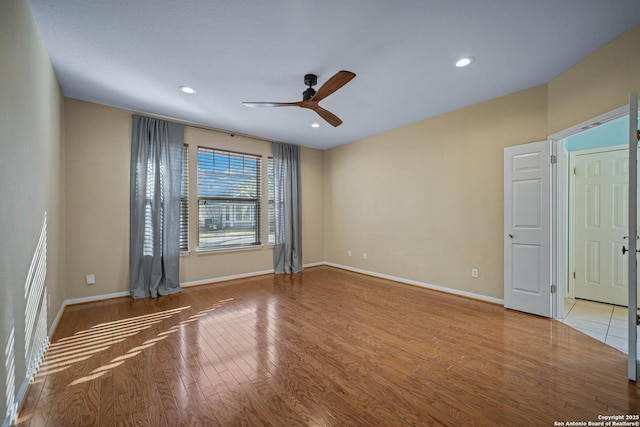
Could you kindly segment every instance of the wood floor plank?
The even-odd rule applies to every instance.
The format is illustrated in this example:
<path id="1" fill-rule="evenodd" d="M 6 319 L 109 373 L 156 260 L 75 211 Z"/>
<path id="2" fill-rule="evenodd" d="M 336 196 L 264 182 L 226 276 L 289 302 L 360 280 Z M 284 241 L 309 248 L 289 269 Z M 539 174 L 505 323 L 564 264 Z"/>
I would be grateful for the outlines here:
<path id="1" fill-rule="evenodd" d="M 43 419 L 41 415 L 39 416 L 36 411 L 38 407 L 38 402 L 44 386 L 45 378 L 36 378 L 31 384 L 26 394 L 24 402 L 20 410 L 20 417 L 15 425 L 24 427 L 42 425 L 46 424 L 46 419 Z M 38 417 L 41 421 L 37 421 Z"/>
<path id="2" fill-rule="evenodd" d="M 108 371 L 98 381 L 100 388 L 100 398 L 98 412 L 98 423 L 95 425 L 106 426 L 115 426 L 115 393 L 113 383 L 113 376 L 112 372 Z M 106 360 L 107 358 L 102 359 Z"/>
<path id="3" fill-rule="evenodd" d="M 122 298 L 68 307 L 61 319 L 49 349 L 19 415 L 20 425 L 47 426 L 81 425 L 114 426 L 316 425 L 329 426 L 373 425 L 478 426 L 513 425 L 548 426 L 557 421 L 598 421 L 598 415 L 623 415 L 640 413 L 640 389 L 626 379 L 626 355 L 556 321 L 511 311 L 494 305 L 390 282 L 329 267 L 315 267 L 296 275 L 269 275 L 192 288 L 181 293 L 155 299 L 133 300 Z"/>
<path id="4" fill-rule="evenodd" d="M 156 369 L 153 373 L 153 380 L 160 400 L 159 404 L 159 408 L 162 408 L 162 414 L 169 426 L 180 425 L 180 409 L 179 409 L 171 391 L 171 386 L 161 369 Z M 151 418 L 157 418 L 155 416 Z"/>

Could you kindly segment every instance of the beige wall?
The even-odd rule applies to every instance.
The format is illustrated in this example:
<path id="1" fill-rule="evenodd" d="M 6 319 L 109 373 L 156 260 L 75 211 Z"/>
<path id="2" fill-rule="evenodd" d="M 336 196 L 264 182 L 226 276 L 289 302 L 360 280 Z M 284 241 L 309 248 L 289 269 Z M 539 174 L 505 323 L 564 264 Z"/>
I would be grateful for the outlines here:
<path id="1" fill-rule="evenodd" d="M 129 169 L 131 130 L 131 113 L 123 110 L 65 98 L 66 166 L 67 197 L 66 201 L 67 221 L 67 279 L 68 299 L 128 290 L 129 206 Z M 90 286 L 85 285 L 85 276 L 89 274 L 95 274 L 97 284 Z"/>
<path id="2" fill-rule="evenodd" d="M 547 84 L 439 116 L 339 147 L 325 152 L 325 260 L 338 264 L 496 298 L 503 298 L 503 147 L 544 139 L 550 135 L 622 106 L 628 102 L 628 92 L 640 89 L 640 57 L 636 54 L 640 41 L 640 23 Z M 471 279 L 470 268 L 479 268 L 479 279 Z M 368 259 L 361 259 L 365 251 Z"/>
<path id="3" fill-rule="evenodd" d="M 597 116 L 611 111 L 628 103 L 628 92 L 640 90 L 640 56 L 638 52 L 640 45 L 640 24 L 638 24 L 560 75 L 549 82 L 549 102 L 548 109 L 549 131 L 550 135 Z"/>
<path id="4" fill-rule="evenodd" d="M 544 85 L 429 119 L 330 150 L 325 153 L 325 260 L 338 264 L 502 299 L 503 240 L 503 147 L 546 139 L 546 123 L 547 89 Z M 479 278 L 471 279 L 471 268 L 479 268 Z"/>
<path id="5" fill-rule="evenodd" d="M 131 116 L 132 112 L 71 99 L 65 99 L 65 116 L 67 149 L 67 223 L 68 231 L 67 246 L 68 298 L 76 298 L 127 291 L 128 285 L 129 175 L 131 128 Z M 195 185 L 190 186 L 190 254 L 181 257 L 180 282 L 190 282 L 272 269 L 272 250 L 267 245 L 255 249 L 197 252 L 197 193 Z M 304 147 L 301 152 L 303 196 L 303 263 L 323 262 L 323 214 L 322 205 L 323 183 L 322 152 Z M 261 155 L 266 160 L 271 154 L 271 142 L 188 126 L 185 129 L 185 143 L 189 144 L 190 175 L 193 185 L 197 175 L 197 146 L 203 146 Z M 89 286 L 84 283 L 86 274 L 96 274 L 96 284 Z M 266 212 L 267 201 L 263 200 L 263 211 Z M 263 182 L 265 193 L 267 183 L 265 178 Z M 266 242 L 265 226 L 263 238 Z"/>
<path id="6" fill-rule="evenodd" d="M 64 163 L 64 151 L 62 123 L 62 95 L 27 0 L 0 1 L 0 252 L 0 343 L 3 362 L 0 366 L 0 424 L 6 422 L 5 414 L 23 385 L 27 374 L 27 366 L 32 360 L 25 350 L 25 342 L 40 346 L 34 340 L 45 338 L 36 334 L 25 335 L 25 319 L 27 311 L 46 316 L 46 328 L 50 327 L 66 296 L 65 282 Z M 46 237 L 46 274 L 43 286 L 51 301 L 50 308 L 41 292 L 34 292 L 39 297 L 33 306 L 28 306 L 25 296 L 25 286 L 43 227 L 45 213 L 47 218 Z M 13 366 L 12 377 L 8 382 L 7 366 Z M 39 291 L 35 286 L 29 289 Z"/>
<path id="7" fill-rule="evenodd" d="M 324 163 L 324 152 L 318 150 L 301 147 L 302 214 L 303 256 L 303 263 L 308 264 L 321 262 L 325 261 L 324 254 Z"/>

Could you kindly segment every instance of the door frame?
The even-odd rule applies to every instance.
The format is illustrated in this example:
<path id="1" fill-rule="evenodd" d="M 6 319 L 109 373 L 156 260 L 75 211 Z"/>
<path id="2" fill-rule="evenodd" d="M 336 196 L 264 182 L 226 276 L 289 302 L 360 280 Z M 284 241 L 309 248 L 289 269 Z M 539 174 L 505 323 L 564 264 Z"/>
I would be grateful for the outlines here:
<path id="1" fill-rule="evenodd" d="M 552 153 L 556 156 L 557 162 L 556 167 L 552 168 L 552 242 L 555 252 L 552 263 L 552 276 L 557 286 L 557 291 L 553 300 L 552 307 L 553 319 L 563 319 L 565 315 L 564 310 L 564 297 L 569 292 L 570 276 L 570 262 L 568 254 L 568 243 L 570 238 L 568 205 L 569 195 L 569 180 L 567 179 L 569 170 L 569 154 L 565 148 L 566 138 L 573 136 L 592 128 L 628 115 L 628 104 L 614 110 L 584 121 L 571 127 L 553 134 L 548 137 L 552 144 Z"/>
<path id="2" fill-rule="evenodd" d="M 567 179 L 568 167 L 565 144 L 565 139 L 588 129 L 625 116 L 629 116 L 629 149 L 631 154 L 637 150 L 631 146 L 638 131 L 638 92 L 630 92 L 629 97 L 629 102 L 621 107 L 553 134 L 547 138 L 552 141 L 552 149 L 558 160 L 558 167 L 552 168 L 554 175 L 553 193 L 552 197 L 556 207 L 553 211 L 552 227 L 554 231 L 552 238 L 552 245 L 557 249 L 552 268 L 556 268 L 553 275 L 557 284 L 564 284 L 558 287 L 555 300 L 554 317 L 559 318 L 564 317 L 564 294 L 568 281 L 568 259 L 567 255 L 568 233 L 568 213 L 564 206 L 568 193 Z M 632 286 L 632 280 L 638 272 L 631 268 L 637 264 L 629 260 L 629 282 L 630 295 L 628 317 L 629 330 L 628 371 L 629 380 L 636 382 L 640 368 L 637 351 L 635 344 L 637 340 L 637 328 L 630 327 L 636 324 L 637 286 Z M 637 170 L 630 167 L 630 186 L 637 186 L 637 181 L 634 176 Z M 629 221 L 635 221 L 637 217 L 630 206 Z M 630 239 L 630 248 L 634 253 L 636 248 L 635 239 Z M 635 112 L 631 118 L 630 109 Z M 636 191 L 630 187 L 629 191 Z"/>
<path id="3" fill-rule="evenodd" d="M 567 233 L 568 220 L 566 204 L 568 193 L 568 184 L 566 178 L 566 171 L 568 167 L 568 158 L 564 139 L 556 140 L 550 137 L 549 139 L 552 145 L 552 152 L 556 159 L 556 163 L 552 169 L 552 232 L 551 241 L 553 257 L 552 260 L 552 276 L 553 282 L 556 286 L 556 292 L 552 300 L 552 317 L 555 319 L 562 319 L 565 317 L 564 308 L 564 302 L 566 289 L 565 282 L 565 278 L 567 274 L 567 261 L 566 250 L 564 242 L 564 237 Z"/>
<path id="4" fill-rule="evenodd" d="M 568 183 L 570 190 L 568 196 L 568 209 L 567 213 L 568 219 L 568 224 L 567 237 L 566 241 L 568 258 L 567 260 L 568 270 L 567 284 L 565 288 L 566 296 L 572 298 L 575 296 L 575 279 L 570 275 L 575 269 L 576 244 L 575 239 L 576 233 L 575 229 L 576 219 L 576 207 L 575 205 L 576 191 L 575 185 L 576 177 L 571 171 L 575 166 L 576 157 L 577 155 L 602 153 L 610 151 L 628 151 L 628 144 L 620 144 L 620 145 L 601 147 L 569 152 L 569 161 L 565 174 L 569 176 Z"/>
<path id="5" fill-rule="evenodd" d="M 637 160 L 638 140 L 640 140 L 640 132 L 638 129 L 638 93 L 634 91 L 629 94 L 629 155 L 630 159 L 629 164 L 629 245 L 628 280 L 629 284 L 628 291 L 629 298 L 628 303 L 628 378 L 635 382 L 638 378 L 638 372 L 639 366 L 637 354 L 637 294 L 638 290 L 637 285 L 637 243 L 636 236 L 638 232 L 637 227 L 637 197 L 638 185 L 637 174 L 638 164 Z M 631 110 L 635 113 L 631 118 Z"/>

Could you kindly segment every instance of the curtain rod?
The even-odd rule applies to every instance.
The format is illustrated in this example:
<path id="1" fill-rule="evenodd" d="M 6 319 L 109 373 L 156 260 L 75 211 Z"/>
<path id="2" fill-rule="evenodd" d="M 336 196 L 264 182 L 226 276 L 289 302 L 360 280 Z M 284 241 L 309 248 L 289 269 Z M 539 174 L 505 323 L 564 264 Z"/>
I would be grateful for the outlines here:
<path id="1" fill-rule="evenodd" d="M 232 137 L 239 136 L 259 141 L 273 143 L 278 141 L 271 140 L 263 138 L 250 135 L 216 128 L 196 123 L 165 116 L 154 114 L 132 111 L 133 114 L 144 115 L 148 117 L 155 118 L 172 122 L 172 123 L 181 124 L 192 128 L 210 131 L 226 134 Z"/>

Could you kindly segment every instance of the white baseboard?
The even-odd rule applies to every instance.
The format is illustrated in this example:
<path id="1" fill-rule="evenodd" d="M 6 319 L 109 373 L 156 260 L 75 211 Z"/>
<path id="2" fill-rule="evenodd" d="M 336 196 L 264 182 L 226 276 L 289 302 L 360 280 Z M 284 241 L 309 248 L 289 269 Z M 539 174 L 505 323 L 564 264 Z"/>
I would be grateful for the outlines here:
<path id="1" fill-rule="evenodd" d="M 385 279 L 438 291 L 451 294 L 497 304 L 504 305 L 504 300 L 479 294 L 469 292 L 399 277 L 352 267 L 329 262 L 317 262 L 304 264 L 305 269 L 324 265 Z M 180 286 L 185 288 L 251 277 L 275 273 L 273 269 L 264 270 L 225 276 L 203 279 L 194 281 L 182 282 Z M 64 309 L 67 305 L 71 305 L 104 300 L 113 298 L 129 296 L 131 294 L 127 291 L 65 300 L 51 329 L 53 331 Z"/>
<path id="2" fill-rule="evenodd" d="M 246 278 L 274 273 L 274 269 L 270 269 L 266 270 L 258 271 L 213 278 L 199 280 L 186 282 L 181 282 L 181 287 L 187 287 L 196 286 L 215 283 L 232 280 Z M 319 266 L 326 265 L 326 262 L 315 262 L 302 265 L 305 268 L 309 268 Z"/>
<path id="3" fill-rule="evenodd" d="M 487 296 L 441 286 L 426 283 L 409 279 L 379 273 L 342 265 L 329 262 L 324 262 L 325 265 L 350 271 L 371 276 L 394 281 L 446 293 L 496 304 L 503 305 L 505 300 Z"/>
<path id="4" fill-rule="evenodd" d="M 316 263 L 312 263 L 304 264 L 303 267 L 306 268 L 310 268 L 314 267 L 328 265 L 324 262 L 314 262 Z"/>
<path id="5" fill-rule="evenodd" d="M 268 274 L 274 273 L 274 269 L 269 269 L 271 270 L 266 270 L 244 273 L 233 275 L 219 277 L 199 280 L 180 283 L 181 287 L 187 287 L 203 285 L 232 280 L 246 278 Z"/>
<path id="6" fill-rule="evenodd" d="M 120 292 L 97 295 L 93 296 L 76 298 L 70 299 L 64 301 L 63 306 L 95 302 L 115 298 L 130 296 L 130 291 L 122 291 Z"/>

